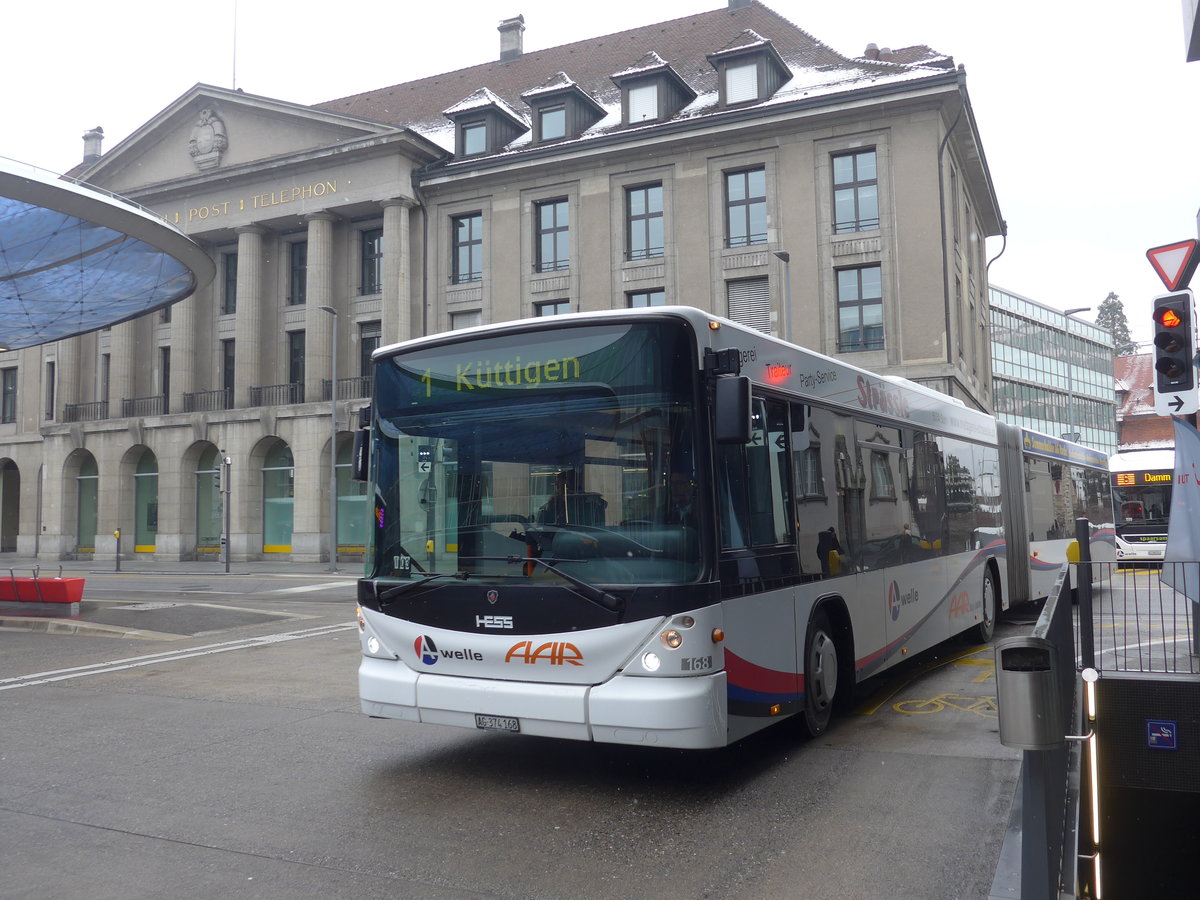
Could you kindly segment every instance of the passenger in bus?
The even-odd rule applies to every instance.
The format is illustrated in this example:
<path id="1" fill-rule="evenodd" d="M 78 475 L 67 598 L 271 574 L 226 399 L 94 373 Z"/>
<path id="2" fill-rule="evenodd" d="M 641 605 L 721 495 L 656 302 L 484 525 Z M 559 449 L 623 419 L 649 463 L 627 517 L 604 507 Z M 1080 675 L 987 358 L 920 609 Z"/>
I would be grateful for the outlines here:
<path id="1" fill-rule="evenodd" d="M 830 527 L 819 534 L 817 544 L 817 553 L 822 569 L 822 575 L 826 577 L 840 573 L 840 556 L 842 549 L 834 527 Z"/>

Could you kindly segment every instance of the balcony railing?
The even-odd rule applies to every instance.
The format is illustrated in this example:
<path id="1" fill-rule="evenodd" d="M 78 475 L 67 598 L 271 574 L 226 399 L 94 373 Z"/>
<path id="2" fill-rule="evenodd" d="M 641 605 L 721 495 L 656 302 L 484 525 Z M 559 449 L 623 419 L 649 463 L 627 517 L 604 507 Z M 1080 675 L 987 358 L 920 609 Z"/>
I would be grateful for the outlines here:
<path id="1" fill-rule="evenodd" d="M 166 399 L 162 394 L 148 397 L 134 398 L 124 398 L 121 402 L 121 417 L 141 417 L 163 415 L 169 411 Z"/>
<path id="2" fill-rule="evenodd" d="M 108 418 L 108 400 L 88 403 L 64 404 L 63 419 L 66 422 L 79 422 L 104 420 Z"/>
<path id="3" fill-rule="evenodd" d="M 183 412 L 213 411 L 232 409 L 233 389 L 221 389 L 219 390 L 187 393 L 183 393 Z"/>
<path id="4" fill-rule="evenodd" d="M 304 403 L 304 385 L 300 382 L 284 384 L 252 387 L 249 389 L 251 406 L 277 406 Z"/>
<path id="5" fill-rule="evenodd" d="M 370 376 L 365 376 L 337 379 L 337 400 L 351 400 L 369 397 L 370 385 Z M 322 379 L 322 400 L 331 401 L 329 379 Z"/>

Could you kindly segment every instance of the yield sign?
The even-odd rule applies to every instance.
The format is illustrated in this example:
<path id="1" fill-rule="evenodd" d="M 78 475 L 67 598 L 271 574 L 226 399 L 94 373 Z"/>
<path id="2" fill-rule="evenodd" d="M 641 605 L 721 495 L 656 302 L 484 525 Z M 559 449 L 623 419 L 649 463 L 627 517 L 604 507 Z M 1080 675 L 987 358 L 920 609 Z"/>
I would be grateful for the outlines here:
<path id="1" fill-rule="evenodd" d="M 1200 252 L 1196 252 L 1200 242 L 1194 238 L 1154 248 L 1147 251 L 1147 257 L 1168 290 L 1172 292 L 1186 288 L 1200 261 Z"/>

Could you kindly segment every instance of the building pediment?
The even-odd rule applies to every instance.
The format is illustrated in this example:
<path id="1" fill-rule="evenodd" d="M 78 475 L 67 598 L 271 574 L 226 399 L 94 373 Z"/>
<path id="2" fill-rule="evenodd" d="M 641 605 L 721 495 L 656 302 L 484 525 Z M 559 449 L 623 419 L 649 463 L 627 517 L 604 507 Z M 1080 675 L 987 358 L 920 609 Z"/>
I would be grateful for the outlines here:
<path id="1" fill-rule="evenodd" d="M 195 86 L 75 176 L 118 193 L 200 176 L 215 175 L 244 166 L 332 148 L 376 135 L 395 134 L 395 126 L 208 85 Z"/>

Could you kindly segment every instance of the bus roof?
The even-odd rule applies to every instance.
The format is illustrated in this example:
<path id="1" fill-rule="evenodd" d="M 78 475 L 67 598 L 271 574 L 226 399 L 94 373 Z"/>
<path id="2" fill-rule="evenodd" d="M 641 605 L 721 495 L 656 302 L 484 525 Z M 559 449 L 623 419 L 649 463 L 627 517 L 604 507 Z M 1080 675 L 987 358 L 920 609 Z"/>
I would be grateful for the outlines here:
<path id="1" fill-rule="evenodd" d="M 1110 457 L 1109 466 L 1111 472 L 1117 472 L 1137 470 L 1174 470 L 1175 464 L 1175 453 L 1173 449 L 1165 449 L 1126 450 L 1116 453 Z"/>

